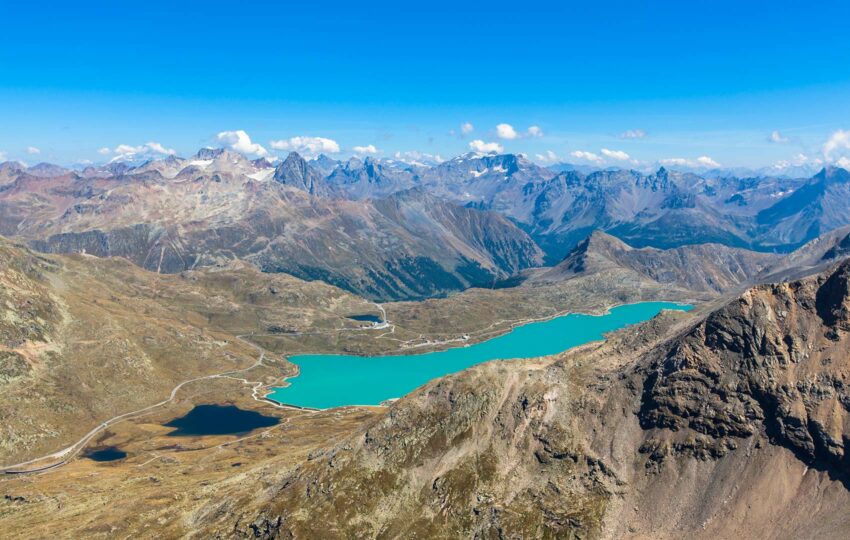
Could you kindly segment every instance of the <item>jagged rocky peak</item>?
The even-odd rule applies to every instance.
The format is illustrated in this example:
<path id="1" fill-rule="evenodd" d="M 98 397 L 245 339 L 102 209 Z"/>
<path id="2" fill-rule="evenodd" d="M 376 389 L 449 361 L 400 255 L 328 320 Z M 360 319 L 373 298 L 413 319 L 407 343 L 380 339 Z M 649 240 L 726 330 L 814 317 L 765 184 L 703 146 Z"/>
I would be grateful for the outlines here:
<path id="1" fill-rule="evenodd" d="M 220 148 L 205 147 L 200 149 L 193 157 L 193 159 L 200 160 L 208 160 L 215 159 L 224 153 L 226 149 Z"/>
<path id="2" fill-rule="evenodd" d="M 7 161 L 0 163 L 0 172 L 13 171 L 23 171 L 26 167 L 22 163 L 15 161 Z"/>
<path id="3" fill-rule="evenodd" d="M 328 182 L 335 187 L 339 193 L 348 198 L 353 199 L 382 198 L 417 185 L 419 177 L 408 168 L 403 168 L 376 158 L 370 157 L 362 158 L 354 157 L 333 170 L 327 178 Z"/>
<path id="4" fill-rule="evenodd" d="M 717 293 L 738 289 L 754 282 L 757 275 L 776 262 L 779 256 L 768 253 L 761 253 L 714 244 L 687 245 L 668 249 L 636 248 L 613 236 L 596 229 L 575 247 L 558 265 L 532 276 L 532 282 L 548 282 L 601 272 L 612 269 L 634 273 L 644 279 L 693 291 Z"/>
<path id="5" fill-rule="evenodd" d="M 338 160 L 331 158 L 325 154 L 321 154 L 310 161 L 310 165 L 312 166 L 326 177 L 331 174 L 332 171 L 343 164 Z"/>
<path id="6" fill-rule="evenodd" d="M 829 165 L 821 169 L 813 178 L 819 181 L 824 181 L 836 183 L 846 183 L 850 182 L 850 172 L 843 168 L 838 166 Z"/>
<path id="7" fill-rule="evenodd" d="M 836 231 L 833 231 L 838 234 L 834 234 L 834 242 L 831 247 L 828 248 L 821 257 L 821 260 L 828 261 L 850 256 L 850 228 L 846 227 Z"/>
<path id="8" fill-rule="evenodd" d="M 266 169 L 275 167 L 274 163 L 269 159 L 265 157 L 261 157 L 251 161 L 251 164 L 255 167 L 259 169 Z"/>
<path id="9" fill-rule="evenodd" d="M 275 169 L 273 178 L 276 182 L 298 188 L 311 194 L 311 195 L 324 196 L 328 195 L 329 191 L 327 184 L 321 174 L 310 166 L 308 162 L 296 152 L 291 152 Z"/>
<path id="10" fill-rule="evenodd" d="M 505 174 L 509 176 L 519 171 L 521 167 L 533 166 L 532 163 L 523 157 L 515 154 L 483 154 L 471 152 L 461 156 L 455 161 L 446 162 L 449 166 L 453 164 L 462 163 L 473 167 L 478 172 L 485 171 Z"/>
<path id="11" fill-rule="evenodd" d="M 561 279 L 567 276 L 598 271 L 610 266 L 615 262 L 618 253 L 632 251 L 631 247 L 621 240 L 597 229 L 593 231 L 573 248 L 561 262 L 537 279 L 544 281 Z"/>
<path id="12" fill-rule="evenodd" d="M 25 169 L 24 165 L 23 165 L 18 162 L 8 161 L 6 162 L 0 163 L 0 184 L 6 184 L 14 181 Z"/>

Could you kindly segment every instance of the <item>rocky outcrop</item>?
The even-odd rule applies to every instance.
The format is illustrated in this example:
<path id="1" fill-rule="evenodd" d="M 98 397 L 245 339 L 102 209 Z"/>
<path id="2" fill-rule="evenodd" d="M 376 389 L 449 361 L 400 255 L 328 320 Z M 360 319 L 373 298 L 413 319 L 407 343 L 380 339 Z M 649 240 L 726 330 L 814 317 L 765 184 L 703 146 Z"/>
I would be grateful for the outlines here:
<path id="1" fill-rule="evenodd" d="M 645 428 L 686 429 L 710 436 L 710 452 L 720 455 L 737 444 L 736 440 L 764 432 L 777 444 L 784 445 L 812 466 L 828 470 L 847 481 L 850 468 L 844 460 L 845 442 L 850 435 L 850 382 L 847 378 L 850 288 L 848 282 L 850 263 L 845 263 L 828 274 L 794 283 L 764 286 L 752 289 L 739 299 L 709 316 L 703 323 L 671 345 L 648 369 L 640 418 Z"/>

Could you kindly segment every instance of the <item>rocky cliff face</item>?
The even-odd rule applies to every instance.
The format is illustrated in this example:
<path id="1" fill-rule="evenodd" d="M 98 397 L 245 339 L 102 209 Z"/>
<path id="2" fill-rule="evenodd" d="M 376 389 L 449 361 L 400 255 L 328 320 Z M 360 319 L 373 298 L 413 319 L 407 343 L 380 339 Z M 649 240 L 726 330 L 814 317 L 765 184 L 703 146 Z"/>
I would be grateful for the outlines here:
<path id="1" fill-rule="evenodd" d="M 418 177 L 411 169 L 383 163 L 370 158 L 363 160 L 353 158 L 328 174 L 327 182 L 346 197 L 353 199 L 382 198 L 415 187 L 418 181 Z"/>
<path id="2" fill-rule="evenodd" d="M 688 430 L 707 435 L 709 444 L 697 450 L 718 455 L 737 445 L 736 440 L 764 433 L 776 444 L 784 445 L 808 465 L 827 471 L 846 483 L 850 467 L 844 458 L 846 443 L 850 434 L 850 382 L 847 378 L 850 317 L 850 263 L 845 263 L 829 274 L 793 283 L 756 287 L 722 309 L 712 314 L 700 325 L 662 351 L 651 363 L 645 383 L 640 418 L 644 428 L 663 428 L 675 431 Z"/>
<path id="3" fill-rule="evenodd" d="M 270 493 L 264 511 L 249 517 L 241 531 L 263 537 L 357 537 L 638 538 L 816 537 L 841 538 L 850 530 L 850 520 L 841 509 L 850 503 L 845 448 L 850 437 L 850 261 L 823 274 L 792 283 L 758 286 L 696 323 L 665 316 L 617 334 L 605 344 L 593 344 L 549 359 L 485 364 L 435 382 L 396 403 L 385 416 L 344 443 L 319 453 Z"/>

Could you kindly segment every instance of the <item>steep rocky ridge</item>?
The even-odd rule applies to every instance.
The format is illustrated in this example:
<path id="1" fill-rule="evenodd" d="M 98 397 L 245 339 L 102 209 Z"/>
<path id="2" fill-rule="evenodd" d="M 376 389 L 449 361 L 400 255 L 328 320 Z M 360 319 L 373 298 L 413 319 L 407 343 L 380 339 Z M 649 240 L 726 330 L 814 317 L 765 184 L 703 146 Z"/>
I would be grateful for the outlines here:
<path id="1" fill-rule="evenodd" d="M 417 174 L 408 168 L 395 166 L 369 158 L 362 160 L 355 158 L 329 172 L 327 182 L 339 192 L 349 198 L 355 199 L 378 198 L 389 196 L 395 193 L 416 187 L 418 180 Z"/>
<path id="2" fill-rule="evenodd" d="M 764 268 L 758 276 L 761 281 L 774 281 L 798 277 L 817 272 L 842 259 L 850 256 L 850 226 L 844 226 L 826 233 L 807 243 L 791 253 Z"/>
<path id="3" fill-rule="evenodd" d="M 325 180 L 319 172 L 314 169 L 297 153 L 291 152 L 286 159 L 275 168 L 273 179 L 282 184 L 293 186 L 313 195 L 322 196 L 328 196 L 331 191 Z"/>
<path id="4" fill-rule="evenodd" d="M 617 238 L 600 231 L 594 231 L 571 252 L 563 261 L 551 268 L 530 273 L 529 283 L 551 282 L 570 278 L 577 275 L 595 273 L 611 268 L 620 267 L 633 271 L 651 280 L 664 284 L 675 284 L 685 289 L 696 291 L 724 292 L 753 282 L 754 278 L 766 267 L 782 258 L 778 255 L 752 251 L 715 244 L 688 245 L 670 249 L 644 248 L 633 248 Z"/>

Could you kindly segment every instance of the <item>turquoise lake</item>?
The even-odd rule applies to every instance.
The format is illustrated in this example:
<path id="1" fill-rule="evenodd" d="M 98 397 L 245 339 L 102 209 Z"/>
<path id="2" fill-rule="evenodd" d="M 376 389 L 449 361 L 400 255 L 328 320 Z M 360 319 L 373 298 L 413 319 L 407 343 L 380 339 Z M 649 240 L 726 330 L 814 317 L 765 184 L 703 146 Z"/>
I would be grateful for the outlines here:
<path id="1" fill-rule="evenodd" d="M 298 355 L 287 358 L 300 367 L 300 375 L 287 381 L 291 386 L 278 388 L 267 397 L 281 403 L 320 409 L 349 405 L 377 405 L 388 399 L 400 397 L 433 379 L 489 360 L 529 358 L 554 354 L 591 341 L 602 339 L 605 333 L 650 319 L 664 309 L 689 310 L 691 306 L 666 302 L 644 302 L 614 307 L 605 315 L 570 314 L 544 321 L 534 322 L 519 326 L 507 333 L 480 343 L 448 349 L 443 351 L 409 355 L 367 356 L 332 355 Z"/>

